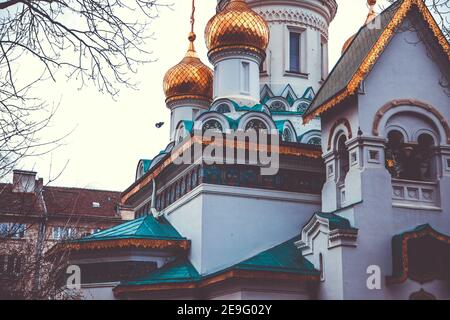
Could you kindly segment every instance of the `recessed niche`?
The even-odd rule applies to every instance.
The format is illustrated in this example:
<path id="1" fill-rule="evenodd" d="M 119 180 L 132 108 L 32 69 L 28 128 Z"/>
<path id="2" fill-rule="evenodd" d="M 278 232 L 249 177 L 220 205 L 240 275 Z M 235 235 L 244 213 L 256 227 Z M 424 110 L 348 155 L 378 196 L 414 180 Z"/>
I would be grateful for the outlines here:
<path id="1" fill-rule="evenodd" d="M 380 152 L 377 150 L 369 150 L 369 155 L 368 159 L 369 157 L 369 162 L 379 163 L 380 161 Z"/>

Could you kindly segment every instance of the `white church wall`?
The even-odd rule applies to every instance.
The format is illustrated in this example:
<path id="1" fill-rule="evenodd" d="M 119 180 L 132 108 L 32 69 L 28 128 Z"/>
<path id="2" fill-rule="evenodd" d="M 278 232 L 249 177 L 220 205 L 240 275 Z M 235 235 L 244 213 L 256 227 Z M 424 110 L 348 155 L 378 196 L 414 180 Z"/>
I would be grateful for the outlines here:
<path id="1" fill-rule="evenodd" d="M 191 246 L 189 253 L 189 259 L 197 271 L 201 270 L 203 241 L 202 232 L 204 227 L 203 222 L 203 201 L 201 193 L 201 186 L 198 186 L 188 194 L 175 202 L 164 211 L 168 220 L 180 234 L 190 240 Z"/>
<path id="2" fill-rule="evenodd" d="M 288 192 L 271 191 L 219 186 L 205 186 L 204 207 L 203 234 L 203 258 L 201 274 L 210 274 L 233 265 L 284 242 L 296 236 L 300 227 L 305 224 L 312 214 L 320 208 L 318 196 L 297 194 Z"/>
<path id="3" fill-rule="evenodd" d="M 442 79 L 442 72 L 431 56 L 430 57 L 424 44 L 418 37 L 416 32 L 407 28 L 405 31 L 397 33 L 391 41 L 380 57 L 374 68 L 370 73 L 365 81 L 365 94 L 359 95 L 359 118 L 361 123 L 361 127 L 364 132 L 371 132 L 375 114 L 383 105 L 392 100 L 407 99 L 413 99 L 425 102 L 431 105 L 444 115 L 446 119 L 450 119 L 450 99 L 446 94 L 440 83 Z M 406 28 L 405 23 L 401 28 Z"/>
<path id="4" fill-rule="evenodd" d="M 315 195 L 224 186 L 202 184 L 189 194 L 176 202 L 166 209 L 166 215 L 171 224 L 177 229 L 179 233 L 191 240 L 191 248 L 189 258 L 198 271 L 204 275 L 216 272 L 240 262 L 274 246 L 282 243 L 296 236 L 301 226 L 305 224 L 312 214 L 320 209 L 320 196 Z"/>
<path id="5" fill-rule="evenodd" d="M 392 274 L 392 236 L 410 230 L 422 224 L 428 223 L 437 230 L 447 234 L 450 234 L 450 202 L 447 195 L 450 188 L 449 176 L 440 177 L 439 182 L 441 210 L 425 210 L 413 205 L 408 208 L 394 207 L 392 197 L 392 180 L 384 164 L 384 152 L 380 141 L 373 140 L 381 154 L 378 163 L 367 163 L 367 145 L 364 152 L 364 166 L 360 176 L 361 182 L 362 202 L 354 207 L 354 226 L 359 229 L 357 250 L 343 250 L 344 285 L 343 290 L 343 299 L 408 299 L 409 295 L 419 288 L 418 284 L 412 285 L 386 285 L 385 277 Z M 383 105 L 392 100 L 409 99 L 420 100 L 433 106 L 448 119 L 449 113 L 449 99 L 438 82 L 441 78 L 441 72 L 428 55 L 424 46 L 411 31 L 404 31 L 396 34 L 365 81 L 364 89 L 366 93 L 358 95 L 358 121 L 364 136 L 371 136 L 375 114 Z M 381 272 L 381 290 L 367 288 L 367 270 L 368 266 L 378 266 Z M 431 293 L 436 294 L 438 298 L 448 297 L 449 291 L 445 291 L 440 284 L 425 284 Z M 420 119 L 412 124 L 409 117 L 407 125 L 418 129 L 424 124 Z M 325 133 L 332 124 L 332 120 L 325 126 Z M 340 107 L 340 115 L 344 116 L 345 110 Z"/>

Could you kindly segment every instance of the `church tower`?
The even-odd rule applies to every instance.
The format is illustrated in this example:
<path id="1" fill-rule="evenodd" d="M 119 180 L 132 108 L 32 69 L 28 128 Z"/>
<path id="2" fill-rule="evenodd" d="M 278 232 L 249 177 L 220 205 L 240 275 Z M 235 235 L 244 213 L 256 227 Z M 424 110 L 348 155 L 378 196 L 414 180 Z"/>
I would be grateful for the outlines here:
<path id="1" fill-rule="evenodd" d="M 191 31 L 188 38 L 189 42 L 189 47 L 182 61 L 167 71 L 163 81 L 163 87 L 166 98 L 166 106 L 171 110 L 170 137 L 171 141 L 179 142 L 187 134 L 187 130 L 184 121 L 193 122 L 198 115 L 208 109 L 212 100 L 213 82 L 213 71 L 201 61 L 198 56 L 194 46 L 196 35 L 194 32 L 194 15 L 191 16 Z M 196 10 L 193 4 L 193 12 Z"/>
<path id="2" fill-rule="evenodd" d="M 328 29 L 337 12 L 337 4 L 335 0 L 283 0 L 279 1 L 263 0 L 246 0 L 248 6 L 264 18 L 269 27 L 271 36 L 266 52 L 266 58 L 260 68 L 260 78 L 262 89 L 266 84 L 274 96 L 281 96 L 288 83 L 298 95 L 302 96 L 307 87 L 312 87 L 316 93 L 328 73 Z M 228 0 L 219 0 L 218 5 L 218 10 L 222 10 Z"/>
<path id="3" fill-rule="evenodd" d="M 252 106 L 260 102 L 260 94 L 259 71 L 266 56 L 266 50 L 269 40 L 269 29 L 262 17 L 248 7 L 244 0 L 230 0 L 224 6 L 208 23 L 205 30 L 205 37 L 210 62 L 214 65 L 214 99 L 229 98 L 241 105 L 248 105 Z"/>

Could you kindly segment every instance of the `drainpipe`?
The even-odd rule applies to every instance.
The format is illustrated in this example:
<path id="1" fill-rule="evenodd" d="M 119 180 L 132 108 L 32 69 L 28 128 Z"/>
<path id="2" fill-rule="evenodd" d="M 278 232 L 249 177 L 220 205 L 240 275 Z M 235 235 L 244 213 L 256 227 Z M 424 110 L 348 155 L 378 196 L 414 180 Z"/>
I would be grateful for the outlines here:
<path id="1" fill-rule="evenodd" d="M 162 212 L 158 212 L 156 208 L 156 195 L 157 191 L 156 186 L 156 180 L 154 177 L 153 182 L 153 186 L 151 202 L 151 206 L 150 211 L 154 218 L 159 218 L 164 215 L 163 214 Z"/>

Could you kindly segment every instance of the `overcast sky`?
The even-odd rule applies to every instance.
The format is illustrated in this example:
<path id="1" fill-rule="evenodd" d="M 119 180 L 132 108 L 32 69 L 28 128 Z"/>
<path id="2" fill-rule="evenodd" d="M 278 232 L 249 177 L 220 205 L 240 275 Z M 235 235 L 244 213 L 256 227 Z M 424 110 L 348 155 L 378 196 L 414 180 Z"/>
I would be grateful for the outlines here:
<path id="1" fill-rule="evenodd" d="M 162 80 L 166 71 L 181 60 L 187 50 L 191 1 L 185 0 L 164 0 L 174 2 L 173 10 L 165 9 L 160 12 L 160 16 L 152 25 L 155 39 L 147 44 L 153 52 L 152 58 L 158 61 L 141 67 L 135 77 L 139 84 L 139 90 L 123 89 L 115 102 L 110 96 L 101 94 L 94 88 L 86 87 L 79 91 L 77 83 L 62 81 L 56 83 L 49 81 L 41 84 L 40 95 L 50 103 L 61 103 L 50 129 L 45 133 L 49 137 L 58 137 L 74 129 L 69 137 L 64 140 L 65 144 L 46 156 L 30 158 L 20 164 L 20 169 L 37 171 L 39 176 L 48 181 L 50 175 L 54 176 L 68 163 L 62 174 L 52 185 L 105 189 L 122 191 L 134 181 L 136 166 L 139 159 L 151 159 L 161 150 L 165 148 L 169 141 L 169 110 L 165 107 Z M 340 55 L 342 46 L 346 39 L 357 31 L 364 21 L 368 11 L 365 0 L 338 0 L 339 7 L 337 15 L 330 27 L 330 69 L 334 66 Z M 197 50 L 203 61 L 207 62 L 203 33 L 206 23 L 215 12 L 216 0 L 197 0 L 196 22 Z M 160 129 L 155 129 L 155 122 L 165 121 L 165 125 Z M 378 1 L 380 5 L 385 5 L 386 1 Z"/>

